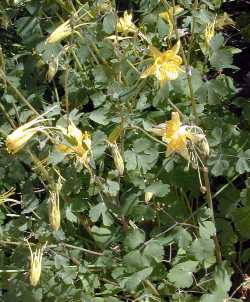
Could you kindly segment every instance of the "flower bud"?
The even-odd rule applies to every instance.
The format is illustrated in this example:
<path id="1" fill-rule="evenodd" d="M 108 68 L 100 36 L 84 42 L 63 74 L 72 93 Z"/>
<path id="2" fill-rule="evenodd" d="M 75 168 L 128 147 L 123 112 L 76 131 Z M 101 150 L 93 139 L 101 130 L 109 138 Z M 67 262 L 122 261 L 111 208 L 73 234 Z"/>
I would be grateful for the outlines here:
<path id="1" fill-rule="evenodd" d="M 154 194 L 153 192 L 145 192 L 144 200 L 146 204 L 147 203 L 152 199 L 152 198 Z"/>
<path id="2" fill-rule="evenodd" d="M 58 68 L 58 59 L 57 57 L 55 58 L 49 63 L 49 67 L 47 72 L 46 77 L 48 81 L 48 82 L 52 81 L 54 77 L 57 72 Z"/>
<path id="3" fill-rule="evenodd" d="M 113 129 L 109 135 L 108 140 L 109 142 L 114 144 L 119 138 L 121 135 L 123 131 L 123 127 L 120 125 L 119 125 Z"/>
<path id="4" fill-rule="evenodd" d="M 109 143 L 114 161 L 116 168 L 118 171 L 120 176 L 122 176 L 124 172 L 124 162 L 119 150 L 119 149 L 116 143 L 112 144 L 114 143 Z"/>
<path id="5" fill-rule="evenodd" d="M 208 142 L 206 138 L 204 139 L 203 139 L 199 146 L 200 148 L 200 150 L 202 154 L 205 158 L 208 158 L 209 156 L 210 150 Z"/>
<path id="6" fill-rule="evenodd" d="M 50 193 L 49 204 L 49 219 L 51 227 L 54 231 L 58 231 L 58 230 L 60 227 L 60 223 L 61 219 L 60 210 L 59 196 L 59 192 L 52 192 Z"/>

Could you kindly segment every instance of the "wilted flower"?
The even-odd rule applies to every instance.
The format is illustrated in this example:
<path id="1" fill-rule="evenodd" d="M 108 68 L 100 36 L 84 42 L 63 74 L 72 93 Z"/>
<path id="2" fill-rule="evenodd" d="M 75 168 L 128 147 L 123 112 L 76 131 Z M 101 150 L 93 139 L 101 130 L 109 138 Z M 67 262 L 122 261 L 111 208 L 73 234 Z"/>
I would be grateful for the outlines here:
<path id="1" fill-rule="evenodd" d="M 215 28 L 219 30 L 221 30 L 225 27 L 227 26 L 231 26 L 233 27 L 235 26 L 235 22 L 225 11 L 223 15 L 221 15 L 217 16 L 215 22 Z"/>
<path id="2" fill-rule="evenodd" d="M 207 24 L 205 28 L 205 42 L 207 47 L 209 47 L 209 44 L 212 38 L 214 37 L 215 33 L 215 19 L 214 21 Z"/>
<path id="3" fill-rule="evenodd" d="M 76 156 L 77 160 L 79 160 L 90 172 L 89 162 L 90 158 L 89 155 L 91 151 L 91 137 L 89 132 L 87 131 L 82 132 L 81 130 L 76 127 L 72 121 L 70 121 L 70 123 L 67 129 L 66 129 L 62 127 L 58 127 L 63 133 L 68 143 L 69 144 L 57 144 L 55 149 L 59 152 L 64 153 L 67 155 L 72 154 Z"/>
<path id="4" fill-rule="evenodd" d="M 126 11 L 125 10 L 123 17 L 121 17 L 118 19 L 117 26 L 116 25 L 117 32 L 120 32 L 124 34 L 125 35 L 132 32 L 132 33 L 137 32 L 137 28 L 135 24 L 132 21 L 132 14 L 130 14 Z"/>
<path id="5" fill-rule="evenodd" d="M 50 191 L 49 202 L 49 218 L 50 224 L 53 230 L 56 231 L 60 228 L 61 215 L 60 212 L 60 193 L 62 185 L 61 181 L 59 180 L 52 191 Z"/>
<path id="6" fill-rule="evenodd" d="M 23 146 L 32 138 L 32 136 L 38 132 L 47 132 L 44 130 L 51 128 L 46 126 L 38 125 L 37 124 L 41 123 L 47 120 L 43 118 L 44 113 L 43 115 L 39 116 L 31 121 L 21 126 L 16 129 L 10 134 L 7 136 L 6 143 L 6 147 L 8 152 L 12 154 L 14 154 L 24 147 Z"/>
<path id="7" fill-rule="evenodd" d="M 162 53 L 152 46 L 150 48 L 151 53 L 155 61 L 154 61 L 153 65 L 149 67 L 142 73 L 141 78 L 145 78 L 151 75 L 155 75 L 156 77 L 160 82 L 161 86 L 167 81 L 170 80 L 174 80 L 178 78 L 180 72 L 184 72 L 182 68 L 180 67 L 182 63 L 182 59 L 178 54 L 180 46 L 180 41 L 178 41 L 176 45 L 173 48 Z"/>
<path id="8" fill-rule="evenodd" d="M 174 16 L 177 15 L 183 11 L 183 8 L 178 5 L 177 6 L 171 7 L 165 12 L 159 14 L 160 17 L 164 19 L 164 20 L 168 22 L 169 26 L 169 38 L 171 38 L 173 33 L 174 25 Z"/>
<path id="9" fill-rule="evenodd" d="M 46 41 L 46 43 L 56 43 L 72 34 L 73 30 L 72 31 L 72 27 L 70 23 L 70 20 L 68 20 L 62 24 L 55 29 L 49 36 Z"/>
<path id="10" fill-rule="evenodd" d="M 30 252 L 30 267 L 29 274 L 30 284 L 35 287 L 38 283 L 40 279 L 42 267 L 42 260 L 43 252 L 45 248 L 47 243 L 41 248 L 36 248 L 36 249 L 35 253 L 33 253 L 31 248 L 29 242 L 27 241 Z"/>

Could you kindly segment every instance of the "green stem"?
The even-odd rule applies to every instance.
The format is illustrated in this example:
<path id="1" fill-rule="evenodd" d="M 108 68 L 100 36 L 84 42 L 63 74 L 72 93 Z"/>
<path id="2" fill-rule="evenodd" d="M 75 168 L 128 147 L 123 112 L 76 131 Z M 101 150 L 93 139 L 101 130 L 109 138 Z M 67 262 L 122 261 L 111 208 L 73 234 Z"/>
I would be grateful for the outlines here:
<path id="1" fill-rule="evenodd" d="M 28 101 L 23 95 L 18 88 L 17 88 L 11 83 L 12 82 L 8 80 L 1 69 L 0 70 L 0 78 L 8 84 L 19 98 L 26 106 L 38 116 L 39 116 L 39 114 L 35 109 Z"/>
<path id="2" fill-rule="evenodd" d="M 12 120 L 8 113 L 5 109 L 4 105 L 0 102 L 0 108 L 6 117 L 8 121 L 12 127 L 13 128 L 14 128 L 15 130 L 16 126 Z"/>
<path id="3" fill-rule="evenodd" d="M 199 121 L 198 117 L 196 100 L 194 94 L 192 83 L 192 77 L 190 73 L 190 67 L 188 64 L 188 63 L 183 47 L 181 42 L 180 45 L 180 49 L 182 58 L 185 66 L 188 84 L 190 97 L 191 101 L 192 111 L 193 117 L 194 115 L 195 124 L 198 125 L 198 121 Z M 176 37 L 176 38 L 179 42 L 180 39 L 176 24 L 175 11 L 174 6 L 175 8 L 175 0 L 172 0 L 173 10 L 173 17 L 174 21 L 173 24 Z M 190 61 L 190 58 L 189 59 Z"/>
<path id="4" fill-rule="evenodd" d="M 65 100 L 65 105 L 67 118 L 67 122 L 69 122 L 69 104 L 68 91 L 68 87 L 69 71 L 69 63 L 68 65 L 67 63 L 65 72 L 64 77 L 64 84 Z"/>
<path id="5" fill-rule="evenodd" d="M 92 255 L 97 256 L 103 256 L 103 253 L 90 250 L 80 247 L 64 243 L 61 243 L 60 245 L 67 248 L 76 249 Z"/>
<path id="6" fill-rule="evenodd" d="M 211 211 L 212 220 L 215 226 L 215 221 L 213 204 L 211 192 L 210 182 L 209 179 L 209 175 L 208 173 L 209 171 L 207 166 L 206 165 L 203 169 L 204 179 L 205 180 L 206 194 L 208 205 Z M 220 247 L 217 235 L 216 233 L 213 237 L 214 245 L 215 243 L 215 248 L 216 258 L 218 263 L 221 263 L 222 259 Z"/>

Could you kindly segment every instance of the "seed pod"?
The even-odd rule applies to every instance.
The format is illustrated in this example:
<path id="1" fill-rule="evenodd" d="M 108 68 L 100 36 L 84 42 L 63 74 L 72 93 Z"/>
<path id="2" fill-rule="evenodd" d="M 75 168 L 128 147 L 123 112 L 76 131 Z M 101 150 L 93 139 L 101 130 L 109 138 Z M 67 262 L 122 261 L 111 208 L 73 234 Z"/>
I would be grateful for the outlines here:
<path id="1" fill-rule="evenodd" d="M 119 150 L 119 149 L 116 143 L 112 144 L 114 143 L 109 143 L 114 161 L 116 168 L 118 171 L 120 176 L 122 176 L 124 172 L 124 162 Z"/>

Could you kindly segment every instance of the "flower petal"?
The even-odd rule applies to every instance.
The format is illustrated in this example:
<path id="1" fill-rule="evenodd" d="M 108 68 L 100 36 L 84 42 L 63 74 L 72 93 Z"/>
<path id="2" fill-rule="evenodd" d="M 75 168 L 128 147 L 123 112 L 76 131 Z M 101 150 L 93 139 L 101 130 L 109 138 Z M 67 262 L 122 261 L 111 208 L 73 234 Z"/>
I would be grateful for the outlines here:
<path id="1" fill-rule="evenodd" d="M 157 69 L 157 65 L 155 64 L 151 65 L 150 67 L 146 68 L 146 70 L 142 73 L 140 77 L 143 78 L 145 78 L 151 75 L 154 75 L 155 74 Z"/>

